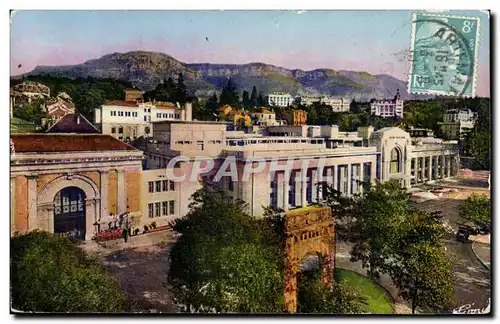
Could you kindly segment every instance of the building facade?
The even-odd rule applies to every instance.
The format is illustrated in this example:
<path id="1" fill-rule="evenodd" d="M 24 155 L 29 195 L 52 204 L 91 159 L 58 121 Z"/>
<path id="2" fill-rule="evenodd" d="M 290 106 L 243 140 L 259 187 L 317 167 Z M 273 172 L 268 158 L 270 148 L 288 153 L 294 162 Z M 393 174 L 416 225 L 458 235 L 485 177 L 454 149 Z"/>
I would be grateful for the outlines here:
<path id="1" fill-rule="evenodd" d="M 399 89 L 396 96 L 392 99 L 373 100 L 370 104 L 371 114 L 376 116 L 385 117 L 383 118 L 392 117 L 403 118 L 403 109 L 404 101 L 400 99 Z"/>
<path id="2" fill-rule="evenodd" d="M 292 95 L 288 93 L 273 93 L 268 95 L 268 102 L 269 106 L 274 107 L 272 106 L 279 107 L 287 107 L 293 104 L 294 103 L 294 99 Z"/>
<path id="3" fill-rule="evenodd" d="M 11 136 L 11 171 L 10 175 L 11 195 L 11 233 L 31 231 L 37 229 L 88 240 L 116 216 L 128 213 L 130 218 L 142 216 L 141 193 L 142 160 L 143 153 L 108 135 L 94 134 L 25 134 Z"/>
<path id="4" fill-rule="evenodd" d="M 300 103 L 307 106 L 311 105 L 316 102 L 323 103 L 332 107 L 332 112 L 349 112 L 350 108 L 350 101 L 346 98 L 335 97 L 325 96 L 300 96 Z"/>
<path id="5" fill-rule="evenodd" d="M 96 134 L 37 134 L 11 135 L 11 233 L 36 229 L 88 239 L 119 215 L 129 215 L 139 226 L 153 222 L 162 225 L 188 214 L 191 195 L 202 186 L 202 181 L 208 181 L 227 192 L 230 197 L 246 201 L 249 215 L 261 217 L 266 205 L 288 210 L 324 202 L 324 186 L 330 186 L 347 196 L 362 192 L 376 181 L 399 181 L 402 186 L 408 187 L 455 176 L 460 171 L 457 141 L 445 141 L 429 136 L 413 136 L 400 128 L 390 127 L 374 131 L 372 127 L 362 127 L 356 132 L 340 132 L 336 125 L 316 126 L 310 125 L 265 127 L 262 133 L 256 134 L 230 130 L 228 123 L 192 121 L 154 121 L 152 136 L 133 141 L 135 148 L 108 135 Z"/>
<path id="6" fill-rule="evenodd" d="M 462 110 L 456 109 L 452 109 L 446 111 L 443 117 L 443 122 L 439 122 L 441 133 L 448 138 L 453 139 L 463 139 L 465 134 L 471 130 L 474 126 L 477 115 L 469 109 Z"/>
<path id="7" fill-rule="evenodd" d="M 376 180 L 384 181 L 395 180 L 405 187 L 451 177 L 458 173 L 458 149 L 455 142 L 447 142 L 434 138 L 412 138 L 410 134 L 398 128 L 385 128 L 374 132 L 372 127 L 361 128 L 358 132 L 339 132 L 336 126 L 282 126 L 268 127 L 263 134 L 245 134 L 238 132 L 227 131 L 227 125 L 219 123 L 191 122 L 161 122 L 156 124 L 152 140 L 142 147 L 146 156 L 146 169 L 167 169 L 170 161 L 181 156 L 186 159 L 176 164 L 175 177 L 187 175 L 179 184 L 179 216 L 187 213 L 188 198 L 201 186 L 200 180 L 212 181 L 234 198 L 243 199 L 249 206 L 248 212 L 254 216 L 262 216 L 263 207 L 268 205 L 286 210 L 318 203 L 324 198 L 322 188 L 325 184 L 333 187 L 347 196 L 364 191 Z M 265 162 L 259 172 L 244 178 L 246 164 L 255 159 Z M 213 167 L 190 178 L 194 170 L 204 169 L 199 157 L 209 158 L 215 161 Z M 237 170 L 236 176 L 217 176 L 220 170 L 228 170 L 228 161 L 234 161 L 233 167 Z M 272 172 L 277 164 L 287 166 L 291 171 Z M 294 181 L 303 177 L 307 177 L 307 181 Z"/>
<path id="8" fill-rule="evenodd" d="M 128 101 L 124 101 L 115 100 L 106 103 L 95 110 L 94 119 L 95 126 L 100 129 L 102 133 L 110 135 L 120 140 L 128 142 L 142 136 L 151 136 L 152 132 L 153 122 L 167 120 L 191 120 L 192 116 L 192 104 L 187 102 L 182 110 L 177 106 L 170 103 L 156 102 L 145 102 L 147 103 Z"/>

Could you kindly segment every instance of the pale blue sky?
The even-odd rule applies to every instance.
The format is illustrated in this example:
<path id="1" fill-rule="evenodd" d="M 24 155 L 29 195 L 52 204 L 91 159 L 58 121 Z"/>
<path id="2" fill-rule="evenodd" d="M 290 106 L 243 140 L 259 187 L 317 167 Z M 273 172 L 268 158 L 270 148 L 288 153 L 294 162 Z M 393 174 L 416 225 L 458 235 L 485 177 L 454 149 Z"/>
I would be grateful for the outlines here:
<path id="1" fill-rule="evenodd" d="M 374 74 L 386 73 L 407 80 L 408 60 L 405 54 L 410 48 L 411 11 L 310 11 L 300 14 L 296 11 L 20 11 L 12 18 L 11 31 L 11 74 L 15 75 L 31 70 L 37 65 L 77 64 L 113 52 L 125 52 L 135 50 L 148 50 L 164 52 L 183 62 L 238 63 L 263 62 L 289 68 L 298 68 L 306 70 L 325 68 L 367 71 Z M 481 42 L 479 53 L 478 95 L 489 95 L 489 19 L 484 12 L 450 11 L 456 13 L 481 17 Z"/>

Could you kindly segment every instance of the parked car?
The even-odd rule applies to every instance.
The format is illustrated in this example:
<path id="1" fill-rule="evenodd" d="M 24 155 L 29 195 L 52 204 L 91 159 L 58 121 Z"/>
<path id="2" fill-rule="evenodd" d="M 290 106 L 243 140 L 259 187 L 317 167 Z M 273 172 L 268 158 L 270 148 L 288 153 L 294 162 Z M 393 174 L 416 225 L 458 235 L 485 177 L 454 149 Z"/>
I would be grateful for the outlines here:
<path id="1" fill-rule="evenodd" d="M 469 237 L 470 234 L 468 230 L 464 228 L 459 228 L 456 234 L 456 240 L 461 242 L 465 243 L 468 241 Z"/>
<path id="2" fill-rule="evenodd" d="M 480 223 L 479 225 L 478 223 L 479 230 L 481 234 L 485 235 L 490 234 L 491 230 L 491 224 L 489 223 Z"/>

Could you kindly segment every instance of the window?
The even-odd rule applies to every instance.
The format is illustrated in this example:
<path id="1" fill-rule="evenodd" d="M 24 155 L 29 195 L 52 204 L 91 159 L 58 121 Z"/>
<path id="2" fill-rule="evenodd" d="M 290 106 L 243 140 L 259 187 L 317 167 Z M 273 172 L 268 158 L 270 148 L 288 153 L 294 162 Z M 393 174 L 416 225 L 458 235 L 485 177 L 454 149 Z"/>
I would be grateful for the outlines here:
<path id="1" fill-rule="evenodd" d="M 179 119 L 179 114 L 175 114 L 175 118 L 178 119 Z"/>
<path id="2" fill-rule="evenodd" d="M 160 211 L 161 206 L 160 202 L 156 202 L 155 205 L 155 217 L 160 217 L 160 215 L 161 209 Z"/>
<path id="3" fill-rule="evenodd" d="M 147 116 L 144 116 L 144 121 L 147 121 Z"/>
<path id="4" fill-rule="evenodd" d="M 111 116 L 116 116 L 116 111 L 111 111 Z"/>
<path id="5" fill-rule="evenodd" d="M 155 182 L 156 188 L 156 192 L 161 192 L 161 181 L 157 181 Z"/>
<path id="6" fill-rule="evenodd" d="M 170 181 L 170 190 L 173 191 L 175 190 L 175 182 L 174 181 Z"/>
<path id="7" fill-rule="evenodd" d="M 123 134 L 123 127 L 119 127 L 118 132 L 119 134 Z"/>
<path id="8" fill-rule="evenodd" d="M 168 203 L 169 202 L 165 201 L 163 202 L 162 203 L 162 216 L 164 216 L 168 215 Z"/>
<path id="9" fill-rule="evenodd" d="M 161 118 L 161 113 L 157 113 L 157 118 Z"/>
<path id="10" fill-rule="evenodd" d="M 167 180 L 162 180 L 162 191 L 168 191 L 167 182 Z"/>
<path id="11" fill-rule="evenodd" d="M 203 151 L 204 149 L 204 145 L 203 141 L 197 141 L 197 150 Z"/>
<path id="12" fill-rule="evenodd" d="M 175 201 L 173 200 L 171 200 L 169 206 L 169 214 L 172 215 L 175 213 Z"/>
<path id="13" fill-rule="evenodd" d="M 392 173 L 399 173 L 400 171 L 400 151 L 396 148 L 394 148 L 391 152 L 390 171 Z"/>
<path id="14" fill-rule="evenodd" d="M 149 183 L 148 181 L 148 187 L 149 187 L 148 189 L 149 193 L 153 193 L 154 191 L 154 184 L 151 180 Z"/>
<path id="15" fill-rule="evenodd" d="M 148 216 L 149 218 L 153 218 L 154 216 L 153 217 L 154 212 L 153 214 L 153 209 L 154 207 L 152 203 L 149 203 L 148 206 Z"/>
<path id="16" fill-rule="evenodd" d="M 116 128 L 114 127 L 111 128 L 111 133 L 116 133 Z"/>
<path id="17" fill-rule="evenodd" d="M 129 117 L 131 116 L 131 113 L 130 112 L 126 112 L 126 115 L 124 116 Z"/>

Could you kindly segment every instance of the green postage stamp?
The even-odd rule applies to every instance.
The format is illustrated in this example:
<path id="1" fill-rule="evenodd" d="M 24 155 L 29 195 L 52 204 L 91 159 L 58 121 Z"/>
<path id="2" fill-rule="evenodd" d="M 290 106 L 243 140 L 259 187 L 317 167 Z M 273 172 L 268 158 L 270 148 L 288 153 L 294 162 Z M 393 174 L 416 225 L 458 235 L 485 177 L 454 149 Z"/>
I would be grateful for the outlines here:
<path id="1" fill-rule="evenodd" d="M 477 59 L 479 43 L 480 17 L 459 16 L 423 13 L 414 13 L 412 23 L 411 46 L 411 60 L 408 87 L 411 94 L 429 94 L 468 97 L 475 97 L 477 70 Z"/>

